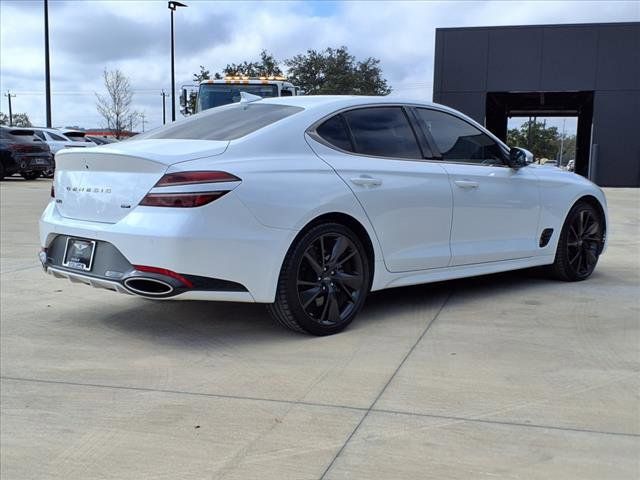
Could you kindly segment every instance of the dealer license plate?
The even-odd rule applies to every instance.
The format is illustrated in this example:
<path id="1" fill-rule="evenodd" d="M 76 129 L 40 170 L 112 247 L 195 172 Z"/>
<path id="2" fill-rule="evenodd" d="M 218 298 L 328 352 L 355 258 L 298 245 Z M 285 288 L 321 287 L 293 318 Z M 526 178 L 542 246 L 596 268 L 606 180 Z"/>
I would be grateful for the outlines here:
<path id="1" fill-rule="evenodd" d="M 92 264 L 95 251 L 96 242 L 91 240 L 68 238 L 67 241 L 62 265 L 66 267 L 84 271 L 90 271 L 92 267 Z"/>

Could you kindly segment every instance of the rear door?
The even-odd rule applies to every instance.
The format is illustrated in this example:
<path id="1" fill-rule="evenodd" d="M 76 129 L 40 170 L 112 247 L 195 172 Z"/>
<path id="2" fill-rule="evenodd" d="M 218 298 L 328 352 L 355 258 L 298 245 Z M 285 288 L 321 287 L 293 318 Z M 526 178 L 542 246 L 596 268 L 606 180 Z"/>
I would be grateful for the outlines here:
<path id="1" fill-rule="evenodd" d="M 325 121 L 311 133 L 310 145 L 319 156 L 332 166 L 354 193 L 370 219 L 382 248 L 385 264 L 389 271 L 399 272 L 448 266 L 450 259 L 449 237 L 451 224 L 452 195 L 446 172 L 439 163 L 424 161 L 426 145 L 421 137 L 417 137 L 406 110 L 401 106 L 381 106 L 354 109 L 337 114 Z"/>
<path id="2" fill-rule="evenodd" d="M 443 167 L 448 172 L 453 194 L 453 219 L 451 233 L 452 266 L 523 258 L 535 255 L 537 250 L 537 236 L 540 206 L 540 196 L 537 178 L 531 168 L 512 169 L 504 163 L 506 152 L 494 139 L 464 119 L 443 111 L 425 108 L 416 108 L 415 113 L 427 137 L 441 159 Z"/>

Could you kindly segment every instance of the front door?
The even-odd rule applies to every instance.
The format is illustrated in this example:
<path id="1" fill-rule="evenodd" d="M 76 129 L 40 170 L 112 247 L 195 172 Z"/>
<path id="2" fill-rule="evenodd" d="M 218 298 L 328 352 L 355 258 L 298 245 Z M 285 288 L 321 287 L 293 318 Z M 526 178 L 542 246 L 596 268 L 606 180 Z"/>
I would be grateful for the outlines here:
<path id="1" fill-rule="evenodd" d="M 505 165 L 504 160 L 507 153 L 494 139 L 464 119 L 443 111 L 419 108 L 415 111 L 426 133 L 438 152 L 444 168 L 448 173 L 453 195 L 453 215 L 451 235 L 452 266 L 525 258 L 535 255 L 538 245 L 537 238 L 540 204 L 540 196 L 537 178 L 532 168 L 526 167 L 516 170 Z"/>

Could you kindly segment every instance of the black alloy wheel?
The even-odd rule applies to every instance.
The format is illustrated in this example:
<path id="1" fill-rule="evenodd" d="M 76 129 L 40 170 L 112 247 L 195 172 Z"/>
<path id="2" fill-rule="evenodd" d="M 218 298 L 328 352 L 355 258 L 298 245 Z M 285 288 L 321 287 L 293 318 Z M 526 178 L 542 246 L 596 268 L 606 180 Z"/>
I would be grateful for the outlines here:
<path id="1" fill-rule="evenodd" d="M 577 281 L 586 279 L 593 273 L 604 244 L 605 229 L 601 215 L 592 205 L 584 202 L 579 202 L 570 211 L 562 231 L 557 250 L 555 262 L 552 267 L 554 275 L 565 281 Z"/>
<path id="2" fill-rule="evenodd" d="M 270 313 L 285 327 L 318 335 L 326 335 L 338 332 L 348 325 L 362 307 L 370 286 L 370 271 L 365 251 L 359 239 L 350 229 L 338 224 L 324 224 L 313 228 L 294 245 L 285 259 L 279 282 L 275 303 L 269 306 Z"/>

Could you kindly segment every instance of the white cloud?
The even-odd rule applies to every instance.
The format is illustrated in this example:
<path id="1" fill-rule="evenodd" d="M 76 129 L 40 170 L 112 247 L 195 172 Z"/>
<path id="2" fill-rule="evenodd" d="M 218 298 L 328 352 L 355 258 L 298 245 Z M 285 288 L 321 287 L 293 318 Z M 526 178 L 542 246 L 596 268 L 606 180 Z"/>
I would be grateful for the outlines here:
<path id="1" fill-rule="evenodd" d="M 431 98 L 435 28 L 440 27 L 629 21 L 640 21 L 640 3 L 635 1 L 617 2 L 612 1 L 590 2 L 561 1 L 529 2 L 480 1 L 464 2 L 447 1 L 413 2 L 230 2 L 185 0 L 190 6 L 176 11 L 176 84 L 189 83 L 200 64 L 218 72 L 228 63 L 256 59 L 261 49 L 268 49 L 280 60 L 308 50 L 345 45 L 359 58 L 372 56 L 380 59 L 386 78 L 398 94 Z M 101 122 L 96 112 L 93 92 L 102 90 L 101 72 L 105 68 L 119 68 L 130 77 L 135 89 L 135 108 L 145 111 L 150 127 L 161 124 L 161 89 L 169 90 L 169 12 L 164 1 L 129 1 L 50 2 L 51 58 L 52 64 L 53 116 L 55 125 L 99 126 Z M 35 123 L 44 124 L 44 70 L 42 2 L 4 1 L 0 2 L 0 90 L 15 92 L 14 111 L 27 111 Z M 2 111 L 6 111 L 6 99 L 2 97 Z"/>

